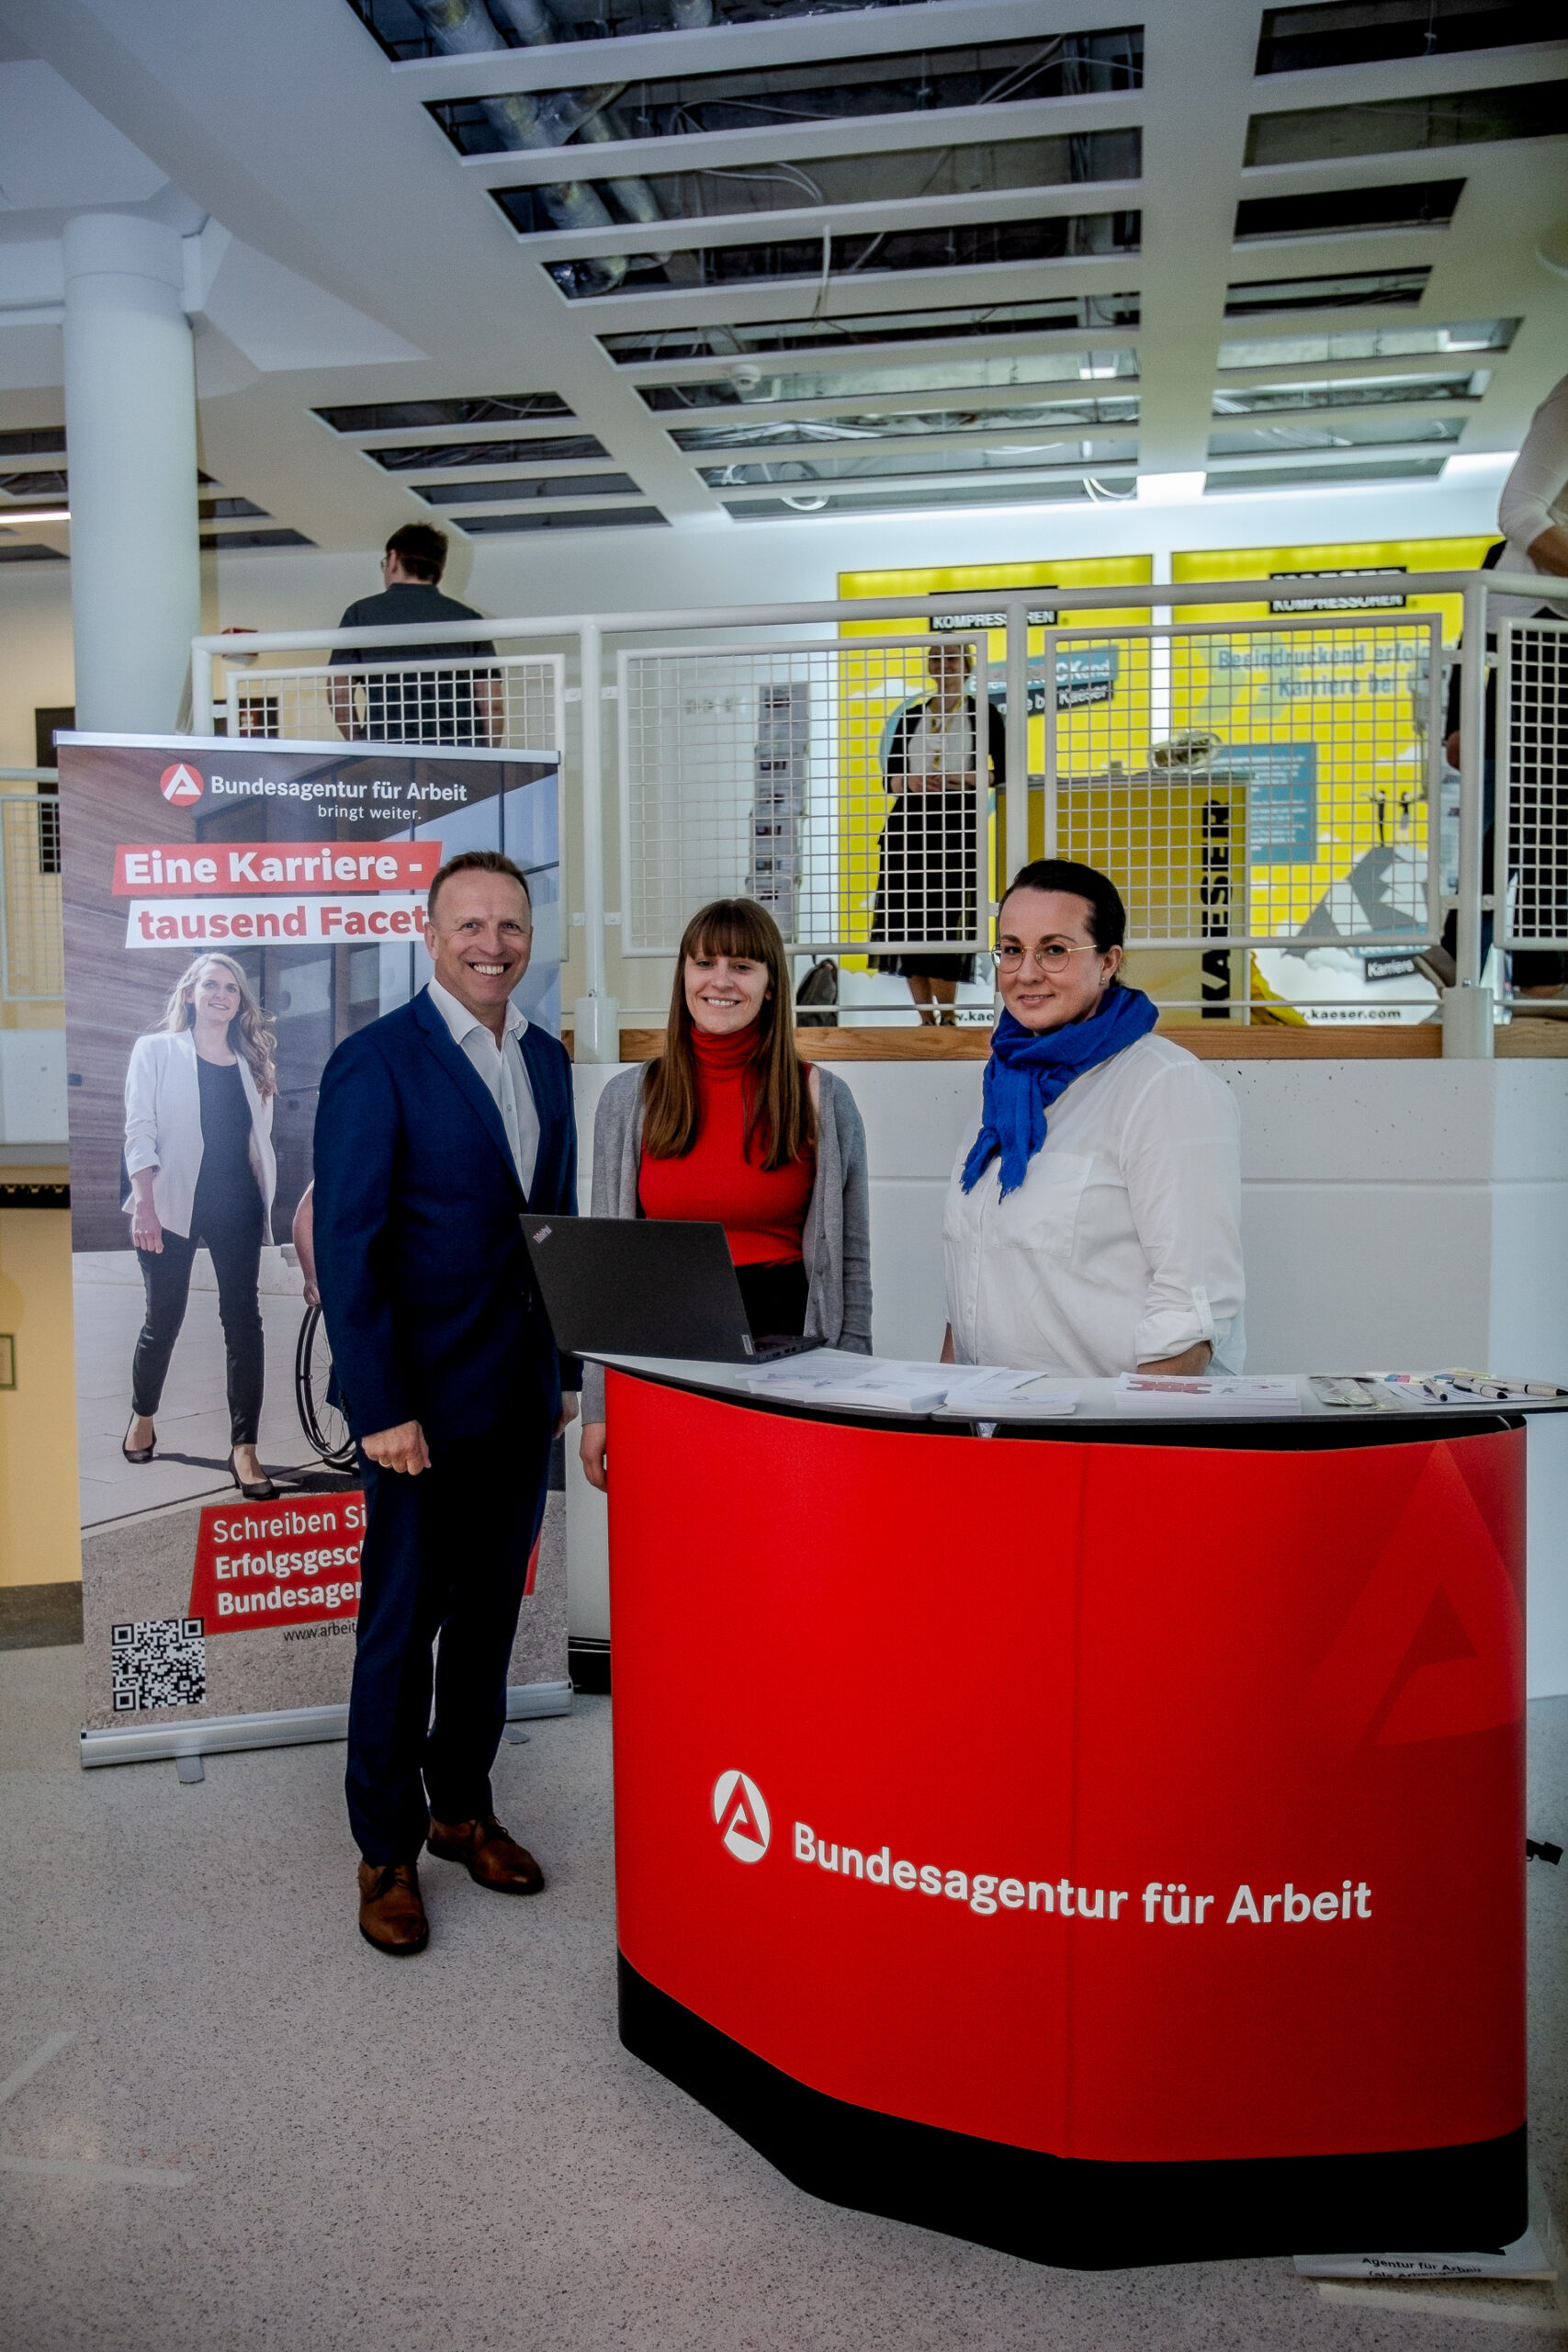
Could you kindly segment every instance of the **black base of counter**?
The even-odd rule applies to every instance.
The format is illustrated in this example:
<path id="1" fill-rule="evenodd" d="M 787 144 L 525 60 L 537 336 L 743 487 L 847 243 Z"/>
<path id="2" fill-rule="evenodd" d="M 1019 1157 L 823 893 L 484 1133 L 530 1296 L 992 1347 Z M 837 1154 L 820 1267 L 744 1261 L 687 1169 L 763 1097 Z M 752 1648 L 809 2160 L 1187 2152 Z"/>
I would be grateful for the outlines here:
<path id="1" fill-rule="evenodd" d="M 1472 2251 L 1510 2244 L 1528 2225 L 1526 2129 L 1471 2145 L 1339 2156 L 1120 2164 L 1059 2158 L 886 2115 L 816 2092 L 779 2071 L 653 1986 L 618 1954 L 620 2036 L 625 2046 L 716 2114 L 799 2188 L 833 2203 L 949 2233 L 1041 2264 L 1089 2270 L 1309 2252 Z"/>

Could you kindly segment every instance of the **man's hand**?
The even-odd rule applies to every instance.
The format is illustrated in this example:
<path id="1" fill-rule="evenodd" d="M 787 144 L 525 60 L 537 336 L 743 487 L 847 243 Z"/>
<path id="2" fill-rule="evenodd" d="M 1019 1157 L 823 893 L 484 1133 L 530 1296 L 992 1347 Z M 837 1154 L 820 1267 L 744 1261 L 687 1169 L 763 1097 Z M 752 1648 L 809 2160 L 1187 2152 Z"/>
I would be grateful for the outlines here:
<path id="1" fill-rule="evenodd" d="M 579 1408 L 578 1392 L 563 1392 L 560 1412 L 553 1430 L 553 1438 L 561 1438 L 570 1423 L 577 1418 Z"/>
<path id="2" fill-rule="evenodd" d="M 352 739 L 355 731 L 356 715 L 355 707 L 353 681 L 340 674 L 329 676 L 327 684 L 329 703 L 333 721 L 345 738 Z"/>
<path id="3" fill-rule="evenodd" d="M 365 1438 L 362 1442 L 363 1451 L 377 1466 L 413 1476 L 431 1467 L 431 1458 L 422 1426 L 417 1420 L 411 1420 Z"/>
<path id="4" fill-rule="evenodd" d="M 592 1423 L 584 1422 L 580 1445 L 580 1457 L 584 1473 L 590 1484 L 603 1493 L 607 1493 L 606 1442 L 608 1426 L 603 1420 Z"/>

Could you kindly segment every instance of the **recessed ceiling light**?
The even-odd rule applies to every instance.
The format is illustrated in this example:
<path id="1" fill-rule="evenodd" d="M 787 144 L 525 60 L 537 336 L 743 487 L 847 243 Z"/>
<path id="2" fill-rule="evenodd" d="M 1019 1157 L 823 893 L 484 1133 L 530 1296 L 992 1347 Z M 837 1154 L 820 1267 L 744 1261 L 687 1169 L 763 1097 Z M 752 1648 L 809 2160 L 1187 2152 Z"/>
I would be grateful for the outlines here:
<path id="1" fill-rule="evenodd" d="M 16 507 L 0 507 L 0 514 L 8 519 L 22 520 L 36 524 L 70 523 L 71 515 L 69 508 L 48 509 Z"/>
<path id="2" fill-rule="evenodd" d="M 1506 480 L 1517 460 L 1518 452 L 1503 451 L 1499 452 L 1462 452 L 1448 458 L 1443 468 L 1443 477 L 1446 482 L 1486 485 Z"/>
<path id="3" fill-rule="evenodd" d="M 1179 503 L 1201 496 L 1206 475 L 1200 471 L 1174 471 L 1141 473 L 1137 476 L 1137 496 L 1140 503 L 1168 504 Z"/>

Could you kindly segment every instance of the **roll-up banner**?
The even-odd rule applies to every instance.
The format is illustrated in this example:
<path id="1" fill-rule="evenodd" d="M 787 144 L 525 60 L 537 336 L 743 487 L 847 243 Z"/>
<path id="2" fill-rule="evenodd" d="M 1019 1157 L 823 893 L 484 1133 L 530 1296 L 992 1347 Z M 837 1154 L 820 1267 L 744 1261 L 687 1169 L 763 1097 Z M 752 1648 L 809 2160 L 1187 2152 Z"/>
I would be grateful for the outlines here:
<path id="1" fill-rule="evenodd" d="M 429 977 L 420 918 L 432 875 L 463 850 L 502 849 L 527 873 L 535 910 L 535 953 L 516 1001 L 526 1017 L 559 1034 L 560 825 L 558 754 L 73 733 L 59 736 L 86 1700 L 83 1762 L 111 1762 L 342 1736 L 354 1658 L 364 1501 L 310 1277 L 311 1141 L 320 1075 L 339 1041 L 406 1001 Z M 568 1703 L 563 1482 L 556 1471 L 508 1676 L 513 1715 L 554 1713 Z M 215 978 L 239 1004 L 228 1032 L 243 1085 L 230 1106 L 249 1133 L 231 1155 L 232 1200 L 195 1193 L 207 1147 L 189 1001 Z M 279 1499 L 247 1503 L 231 1476 L 231 1404 L 252 1402 L 260 1374 L 259 1454 Z M 131 1247 L 132 1175 L 154 1167 L 161 1250 Z M 128 1459 L 134 1364 L 141 1403 L 157 1396 L 152 1460 Z"/>

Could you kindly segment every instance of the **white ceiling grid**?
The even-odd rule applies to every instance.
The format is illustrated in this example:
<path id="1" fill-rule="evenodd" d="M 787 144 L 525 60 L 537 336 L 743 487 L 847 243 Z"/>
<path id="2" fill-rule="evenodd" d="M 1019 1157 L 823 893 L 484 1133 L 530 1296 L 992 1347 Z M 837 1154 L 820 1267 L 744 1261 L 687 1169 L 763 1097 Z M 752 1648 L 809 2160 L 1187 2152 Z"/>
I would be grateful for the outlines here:
<path id="1" fill-rule="evenodd" d="M 0 0 L 0 129 L 16 126 L 24 161 L 0 179 L 1 429 L 58 420 L 37 259 L 70 209 L 151 209 L 204 241 L 210 265 L 197 325 L 206 470 L 322 548 L 363 549 L 412 518 L 478 537 L 513 514 L 571 528 L 638 511 L 683 529 L 732 531 L 736 505 L 782 512 L 766 483 L 725 481 L 725 464 L 833 463 L 838 478 L 809 486 L 891 513 L 942 501 L 1084 497 L 1083 474 L 1130 495 L 1135 474 L 1202 474 L 1222 435 L 1211 489 L 1256 472 L 1361 465 L 1371 478 L 1449 454 L 1516 448 L 1532 407 L 1568 363 L 1568 286 L 1534 252 L 1568 209 L 1565 133 L 1258 166 L 1245 164 L 1251 116 L 1542 85 L 1568 76 L 1568 42 L 1548 42 L 1255 75 L 1261 10 L 1243 0 L 944 0 L 394 63 L 343 0 Z M 428 109 L 457 100 L 858 59 L 942 52 L 1136 25 L 1145 34 L 1140 89 L 463 156 Z M 519 235 L 491 191 L 587 179 L 779 165 L 1134 130 L 1143 137 L 1140 177 L 818 205 Z M 1140 249 L 966 267 L 643 288 L 569 300 L 546 264 L 609 254 L 793 243 L 952 224 L 1028 223 L 1088 213 L 1141 214 Z M 733 360 L 614 360 L 600 336 L 1131 294 L 1141 322 L 759 353 L 745 399 L 719 407 L 649 408 L 638 388 L 730 379 Z M 1452 223 L 1233 240 L 1238 201 L 1454 179 L 1466 183 Z M 1510 349 L 1220 365 L 1220 345 L 1504 318 L 1522 321 Z M 1414 268 L 1430 271 L 1418 304 L 1225 315 L 1230 283 Z M 333 405 L 554 392 L 567 416 L 339 434 L 316 413 Z M 678 447 L 674 434 L 732 425 L 775 428 L 760 448 Z M 1236 413 L 1235 394 L 1269 384 L 1323 387 L 1287 409 Z M 415 443 L 428 455 L 416 470 L 388 470 L 369 452 Z M 1119 394 L 1099 419 L 1051 416 L 1052 403 Z M 1428 379 L 1404 401 L 1363 404 L 1385 379 Z M 819 428 L 805 447 L 780 438 L 792 420 Z M 804 381 L 828 373 L 856 379 L 838 391 Z M 484 443 L 518 446 L 464 463 Z"/>

